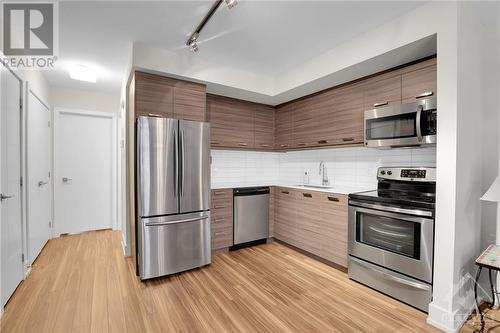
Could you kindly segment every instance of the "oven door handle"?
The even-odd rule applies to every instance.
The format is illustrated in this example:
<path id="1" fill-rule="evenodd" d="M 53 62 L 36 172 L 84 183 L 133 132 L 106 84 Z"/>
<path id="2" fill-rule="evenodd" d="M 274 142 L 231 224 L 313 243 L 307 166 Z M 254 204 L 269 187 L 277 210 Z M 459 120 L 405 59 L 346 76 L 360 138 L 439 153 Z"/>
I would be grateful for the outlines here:
<path id="1" fill-rule="evenodd" d="M 417 109 L 416 118 L 416 131 L 417 137 L 419 142 L 422 142 L 423 139 L 421 127 L 421 119 L 423 107 L 422 105 L 418 105 Z"/>
<path id="2" fill-rule="evenodd" d="M 351 260 L 355 262 L 362 267 L 375 273 L 383 276 L 383 277 L 394 281 L 417 289 L 426 290 L 430 290 L 430 286 L 416 282 L 397 277 L 398 276 L 391 275 L 381 271 L 369 266 L 362 261 L 356 258 L 351 256 L 350 259 Z"/>
<path id="3" fill-rule="evenodd" d="M 350 199 L 349 204 L 355 206 L 367 208 L 384 211 L 402 214 L 416 215 L 417 216 L 432 217 L 433 213 L 430 211 L 415 209 L 407 209 L 403 208 L 386 206 L 382 205 L 372 204 L 362 202 L 351 200 Z"/>

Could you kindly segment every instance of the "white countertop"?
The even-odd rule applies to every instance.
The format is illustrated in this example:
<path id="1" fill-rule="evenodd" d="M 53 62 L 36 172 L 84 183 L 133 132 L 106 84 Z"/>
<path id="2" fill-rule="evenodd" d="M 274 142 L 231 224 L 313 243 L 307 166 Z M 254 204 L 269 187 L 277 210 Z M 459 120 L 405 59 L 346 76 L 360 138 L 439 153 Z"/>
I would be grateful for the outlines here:
<path id="1" fill-rule="evenodd" d="M 373 188 L 365 188 L 348 186 L 340 185 L 331 185 L 332 187 L 327 188 L 307 187 L 307 185 L 301 186 L 297 186 L 297 184 L 289 184 L 282 182 L 221 182 L 217 183 L 211 183 L 211 189 L 237 188 L 242 187 L 250 187 L 273 186 L 286 187 L 290 188 L 306 190 L 311 191 L 315 191 L 331 193 L 343 194 L 347 194 L 367 191 L 374 190 Z"/>

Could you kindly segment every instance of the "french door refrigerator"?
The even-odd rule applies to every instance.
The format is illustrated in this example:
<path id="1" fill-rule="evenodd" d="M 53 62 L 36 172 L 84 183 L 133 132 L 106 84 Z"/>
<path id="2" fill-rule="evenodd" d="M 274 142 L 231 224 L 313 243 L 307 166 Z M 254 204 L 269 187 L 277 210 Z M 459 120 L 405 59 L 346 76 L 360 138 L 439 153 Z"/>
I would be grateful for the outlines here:
<path id="1" fill-rule="evenodd" d="M 136 244 L 138 272 L 142 280 L 175 273 L 210 264 L 211 260 L 210 217 L 210 129 L 209 123 L 152 117 L 139 117 L 137 123 L 137 150 L 136 201 L 137 213 L 136 232 L 137 240 Z"/>

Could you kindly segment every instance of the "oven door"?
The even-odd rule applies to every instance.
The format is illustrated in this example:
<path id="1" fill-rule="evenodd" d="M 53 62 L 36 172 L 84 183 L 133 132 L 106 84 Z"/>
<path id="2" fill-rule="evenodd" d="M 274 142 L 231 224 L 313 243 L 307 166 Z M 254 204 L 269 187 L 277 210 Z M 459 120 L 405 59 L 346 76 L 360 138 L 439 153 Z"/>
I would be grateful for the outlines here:
<path id="1" fill-rule="evenodd" d="M 348 254 L 373 263 L 432 284 L 433 244 L 433 224 L 432 213 L 428 211 L 404 209 L 373 204 L 351 201 L 349 207 Z M 416 215 L 430 215 L 429 217 L 415 216 Z M 405 211 L 403 213 L 396 211 Z"/>
<path id="2" fill-rule="evenodd" d="M 430 98 L 411 103 L 391 106 L 365 111 L 365 146 L 370 147 L 380 148 L 401 147 L 431 145 L 436 143 L 436 128 L 435 124 L 436 106 L 436 98 Z"/>

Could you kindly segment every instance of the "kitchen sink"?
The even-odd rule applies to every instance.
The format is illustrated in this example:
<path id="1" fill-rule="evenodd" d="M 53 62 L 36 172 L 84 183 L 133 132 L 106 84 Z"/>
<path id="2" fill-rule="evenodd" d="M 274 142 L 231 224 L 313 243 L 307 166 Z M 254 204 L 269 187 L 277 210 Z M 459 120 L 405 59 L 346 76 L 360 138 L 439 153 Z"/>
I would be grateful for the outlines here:
<path id="1" fill-rule="evenodd" d="M 301 184 L 297 184 L 299 185 L 292 185 L 296 187 L 308 188 L 325 189 L 331 189 L 335 186 L 325 185 L 314 185 L 306 184 L 308 185 Z"/>

